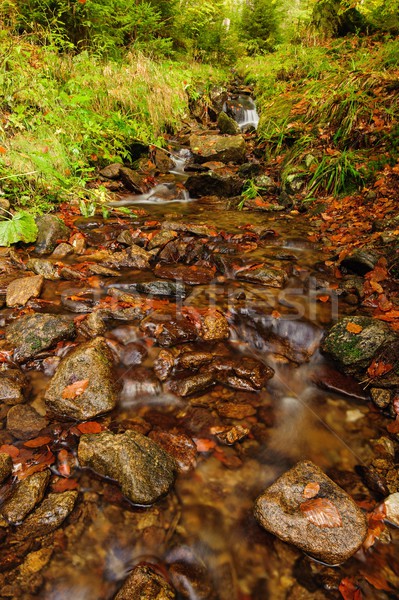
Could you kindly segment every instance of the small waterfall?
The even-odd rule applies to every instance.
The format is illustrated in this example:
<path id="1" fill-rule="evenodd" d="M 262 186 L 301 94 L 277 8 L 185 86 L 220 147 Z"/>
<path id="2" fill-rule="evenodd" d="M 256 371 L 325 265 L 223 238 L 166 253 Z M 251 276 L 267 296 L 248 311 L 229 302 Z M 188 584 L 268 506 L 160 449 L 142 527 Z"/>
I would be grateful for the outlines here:
<path id="1" fill-rule="evenodd" d="M 236 120 L 242 131 L 246 131 L 252 128 L 256 130 L 259 122 L 259 117 L 254 100 L 250 97 L 246 95 L 239 95 L 235 98 L 231 98 L 224 104 L 224 109 L 227 114 Z"/>

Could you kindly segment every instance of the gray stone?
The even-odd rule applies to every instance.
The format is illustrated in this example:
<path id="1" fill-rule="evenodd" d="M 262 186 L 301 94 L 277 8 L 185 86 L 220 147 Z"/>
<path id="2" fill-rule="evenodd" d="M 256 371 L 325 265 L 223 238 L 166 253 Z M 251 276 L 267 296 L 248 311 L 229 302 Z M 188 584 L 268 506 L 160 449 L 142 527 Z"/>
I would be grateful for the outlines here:
<path id="1" fill-rule="evenodd" d="M 74 248 L 68 243 L 64 243 L 64 242 L 59 244 L 51 254 L 52 258 L 56 258 L 58 260 L 62 259 L 74 253 Z"/>
<path id="2" fill-rule="evenodd" d="M 16 539 L 29 539 L 37 537 L 44 537 L 59 528 L 60 526 L 73 510 L 79 493 L 75 491 L 67 491 L 62 493 L 50 493 L 34 512 L 30 514 L 18 528 L 15 535 Z"/>
<path id="3" fill-rule="evenodd" d="M 1 452 L 0 455 L 0 484 L 4 482 L 11 474 L 12 473 L 13 465 L 12 458 L 7 454 Z"/>
<path id="4" fill-rule="evenodd" d="M 175 593 L 171 587 L 163 577 L 148 566 L 144 565 L 138 565 L 131 573 L 115 597 L 115 600 L 174 600 L 176 597 Z"/>
<path id="5" fill-rule="evenodd" d="M 35 252 L 40 255 L 45 254 L 50 254 L 55 248 L 59 240 L 65 239 L 69 237 L 70 231 L 61 219 L 53 215 L 44 215 L 37 218 L 36 222 L 38 229 L 38 236 L 35 248 Z"/>
<path id="6" fill-rule="evenodd" d="M 115 163 L 108 165 L 102 169 L 99 173 L 102 177 L 104 177 L 108 179 L 115 180 L 119 178 L 120 174 L 120 170 L 123 166 L 122 164 L 118 163 Z"/>
<path id="7" fill-rule="evenodd" d="M 44 471 L 32 474 L 18 484 L 11 492 L 11 496 L 3 503 L 0 509 L 0 515 L 9 523 L 15 525 L 22 521 L 35 507 L 43 498 L 52 473 L 47 469 Z"/>
<path id="8" fill-rule="evenodd" d="M 45 418 L 39 415 L 35 409 L 29 405 L 20 404 L 12 407 L 7 414 L 7 429 L 16 439 L 27 440 L 36 437 L 45 426 L 46 426 L 47 422 Z"/>
<path id="9" fill-rule="evenodd" d="M 60 279 L 58 268 L 54 263 L 49 260 L 45 259 L 32 258 L 27 261 L 26 265 L 27 269 L 35 273 L 44 277 L 44 279 L 51 280 L 56 280 Z"/>
<path id="10" fill-rule="evenodd" d="M 397 340 L 397 336 L 393 333 L 387 324 L 379 320 L 362 316 L 342 317 L 332 328 L 329 332 L 322 345 L 322 349 L 333 357 L 338 362 L 347 367 L 358 367 L 367 366 L 377 352 L 385 346 Z M 351 333 L 347 328 L 351 324 L 355 324 L 362 328 L 359 333 Z"/>
<path id="11" fill-rule="evenodd" d="M 190 148 L 196 162 L 203 163 L 210 160 L 215 161 L 219 161 L 225 163 L 231 162 L 240 164 L 245 162 L 246 144 L 242 135 L 224 137 L 219 135 L 208 135 L 204 136 L 192 135 L 190 138 Z"/>
<path id="12" fill-rule="evenodd" d="M 377 253 L 363 249 L 358 249 L 348 256 L 341 261 L 341 266 L 356 274 L 360 275 L 364 275 L 370 271 L 374 269 L 378 261 L 379 257 Z"/>
<path id="13" fill-rule="evenodd" d="M 143 181 L 143 176 L 129 168 L 125 167 L 121 167 L 119 171 L 119 176 L 124 186 L 129 190 L 135 193 L 140 194 L 145 193 L 146 187 Z"/>
<path id="14" fill-rule="evenodd" d="M 45 399 L 47 407 L 56 414 L 79 420 L 85 420 L 110 411 L 116 406 L 117 398 L 117 388 L 112 368 L 112 354 L 103 338 L 96 338 L 95 340 L 82 344 L 70 352 L 61 362 L 45 393 Z M 77 381 L 87 382 L 83 391 L 75 395 L 64 390 Z"/>
<path id="15" fill-rule="evenodd" d="M 6 303 L 8 307 L 25 306 L 31 298 L 36 298 L 40 296 L 44 281 L 44 277 L 41 275 L 35 275 L 37 276 L 19 278 L 11 282 L 7 288 L 6 299 Z"/>
<path id="16" fill-rule="evenodd" d="M 342 563 L 349 558 L 360 548 L 367 534 L 367 524 L 365 516 L 349 495 L 324 474 L 322 470 L 310 461 L 302 461 L 278 478 L 256 501 L 254 510 L 256 518 L 263 527 L 284 541 L 292 544 L 314 557 L 328 564 Z M 317 484 L 320 490 L 315 494 L 312 486 L 305 488 L 310 484 Z"/>
<path id="17" fill-rule="evenodd" d="M 122 434 L 115 435 L 109 432 L 81 436 L 78 451 L 78 456 L 81 466 L 90 468 L 104 477 L 108 477 L 118 482 L 124 495 L 132 502 L 139 505 L 148 505 L 153 503 L 169 491 L 174 482 L 177 466 L 173 458 L 168 454 L 156 443 L 134 430 L 130 430 Z"/>
<path id="18" fill-rule="evenodd" d="M 218 116 L 217 121 L 217 125 L 221 134 L 236 135 L 240 134 L 240 129 L 238 124 L 235 120 L 230 117 L 223 111 L 221 111 Z"/>
<path id="19" fill-rule="evenodd" d="M 65 317 L 56 315 L 35 313 L 34 315 L 26 315 L 17 319 L 6 328 L 6 339 L 14 348 L 14 355 L 17 361 L 22 361 L 31 358 L 42 351 L 51 347 L 60 341 L 73 337 L 75 333 L 74 322 Z"/>

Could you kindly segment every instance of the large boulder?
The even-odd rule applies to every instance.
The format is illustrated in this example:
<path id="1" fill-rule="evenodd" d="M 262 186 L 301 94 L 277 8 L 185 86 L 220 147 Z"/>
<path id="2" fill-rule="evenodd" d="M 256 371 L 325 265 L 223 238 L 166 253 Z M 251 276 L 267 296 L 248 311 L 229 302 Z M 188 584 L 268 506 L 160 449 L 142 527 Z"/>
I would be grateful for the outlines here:
<path id="1" fill-rule="evenodd" d="M 69 237 L 70 231 L 61 219 L 53 215 L 44 215 L 37 218 L 36 222 L 38 229 L 38 237 L 36 242 L 35 251 L 38 255 L 50 254 L 55 248 L 60 240 L 64 240 Z"/>
<path id="2" fill-rule="evenodd" d="M 190 148 L 196 163 L 204 163 L 208 161 L 219 161 L 225 163 L 231 162 L 240 164 L 245 162 L 246 145 L 243 136 L 239 135 L 232 136 L 208 135 L 204 136 L 192 135 L 190 138 Z"/>
<path id="3" fill-rule="evenodd" d="M 310 461 L 302 461 L 278 478 L 256 501 L 254 511 L 256 518 L 263 527 L 284 541 L 292 544 L 319 560 L 329 564 L 342 563 L 353 555 L 361 546 L 367 534 L 367 524 L 365 516 L 348 494 L 324 474 L 322 470 Z"/>
<path id="4" fill-rule="evenodd" d="M 176 597 L 175 593 L 171 587 L 163 577 L 149 566 L 145 565 L 138 565 L 131 573 L 117 594 L 114 600 L 174 600 Z"/>
<path id="5" fill-rule="evenodd" d="M 185 186 L 192 198 L 200 198 L 205 196 L 216 195 L 223 197 L 231 197 L 239 195 L 241 193 L 243 186 L 243 182 L 237 175 L 226 172 L 222 169 L 216 169 L 216 170 L 190 175 L 185 182 Z"/>
<path id="6" fill-rule="evenodd" d="M 240 128 L 238 124 L 234 119 L 230 117 L 223 111 L 218 114 L 217 123 L 219 130 L 221 134 L 233 135 L 237 135 L 241 133 Z"/>
<path id="7" fill-rule="evenodd" d="M 129 430 L 122 434 L 115 435 L 110 432 L 103 432 L 99 434 L 90 434 L 81 436 L 78 451 L 78 457 L 81 466 L 90 468 L 101 475 L 115 480 L 121 487 L 123 493 L 132 503 L 140 505 L 150 505 L 168 492 L 173 484 L 177 467 L 175 460 L 156 443 L 143 435 L 133 430 Z"/>
<path id="8" fill-rule="evenodd" d="M 17 319 L 6 328 L 6 336 L 7 340 L 14 348 L 14 356 L 17 361 L 24 361 L 51 347 L 60 341 L 73 337 L 75 333 L 75 327 L 73 321 L 65 317 L 57 315 L 45 314 L 35 313 L 37 314 L 22 316 Z"/>
<path id="9" fill-rule="evenodd" d="M 394 342 L 398 339 L 387 324 L 377 319 L 361 316 L 342 317 L 331 329 L 325 339 L 322 345 L 322 349 L 327 353 L 331 355 L 333 359 L 350 370 L 367 366 L 378 352 L 386 346 Z"/>
<path id="10" fill-rule="evenodd" d="M 83 420 L 89 419 L 112 410 L 115 406 L 117 401 L 117 388 L 112 368 L 112 354 L 103 338 L 97 338 L 89 342 L 80 345 L 67 355 L 61 362 L 45 393 L 46 404 L 51 411 L 57 414 L 74 419 Z"/>

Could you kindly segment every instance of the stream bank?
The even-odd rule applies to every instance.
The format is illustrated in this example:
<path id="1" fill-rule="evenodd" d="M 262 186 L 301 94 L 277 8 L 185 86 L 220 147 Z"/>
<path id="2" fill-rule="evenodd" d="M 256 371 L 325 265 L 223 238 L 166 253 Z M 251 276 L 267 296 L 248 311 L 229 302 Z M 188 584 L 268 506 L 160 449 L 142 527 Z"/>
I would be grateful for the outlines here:
<path id="1" fill-rule="evenodd" d="M 370 400 L 368 391 L 351 376 L 369 368 L 376 351 L 392 347 L 398 336 L 385 326 L 379 347 L 356 346 L 373 323 L 363 321 L 362 286 L 366 279 L 347 264 L 338 277 L 330 255 L 309 238 L 310 219 L 277 203 L 278 185 L 253 153 L 257 141 L 255 132 L 220 134 L 215 121 L 198 118 L 170 142 L 170 153 L 154 148 L 142 172 L 117 164 L 102 172 L 103 182 L 122 193 L 105 220 L 101 213 L 83 218 L 74 206 L 64 206 L 58 216 L 40 217 L 38 245 L 2 251 L 2 358 L 1 503 L 0 598 L 80 599 L 155 598 L 242 600 L 352 597 L 390 599 L 398 588 L 397 529 L 383 522 L 388 513 L 382 501 L 399 490 L 396 461 L 396 431 L 390 432 L 395 402 L 389 385 L 373 386 L 386 392 L 382 414 Z M 358 519 L 349 534 L 360 538 L 336 566 L 328 566 L 337 554 L 317 555 L 308 527 L 300 550 L 260 527 L 253 513 L 255 502 L 280 475 L 291 490 L 294 465 L 305 460 L 315 464 L 346 492 L 340 491 L 308 462 L 295 472 L 295 485 L 305 487 L 294 507 L 313 501 L 302 509 L 325 536 L 325 552 L 336 529 L 347 531 L 347 511 L 354 510 L 347 494 L 357 502 Z M 335 350 L 335 358 L 353 369 L 345 376 L 320 348 L 326 332 L 340 317 L 352 361 Z M 245 180 L 259 177 L 261 191 L 237 210 Z M 215 113 L 219 126 L 235 126 L 219 115 L 227 100 L 222 95 Z M 331 507 L 341 493 L 338 518 Z"/>

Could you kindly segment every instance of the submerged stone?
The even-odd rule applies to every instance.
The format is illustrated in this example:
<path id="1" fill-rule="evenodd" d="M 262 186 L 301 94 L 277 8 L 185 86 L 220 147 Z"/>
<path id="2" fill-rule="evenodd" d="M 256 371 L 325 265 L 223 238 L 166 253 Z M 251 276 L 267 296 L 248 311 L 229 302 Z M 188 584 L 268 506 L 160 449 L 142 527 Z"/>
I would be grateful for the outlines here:
<path id="1" fill-rule="evenodd" d="M 367 524 L 365 516 L 348 494 L 323 473 L 321 469 L 310 461 L 302 461 L 278 478 L 256 501 L 254 509 L 255 517 L 264 528 L 284 541 L 292 544 L 314 557 L 328 564 L 342 563 L 353 555 L 360 548 L 367 534 Z"/>
<path id="2" fill-rule="evenodd" d="M 177 466 L 173 458 L 162 449 L 158 444 L 132 429 L 122 434 L 114 434 L 107 432 L 91 435 L 83 435 L 80 439 L 78 451 L 78 456 L 81 466 L 90 468 L 101 475 L 115 480 L 121 487 L 123 493 L 132 503 L 140 505 L 147 505 L 152 504 L 168 492 L 174 483 Z"/>
<path id="3" fill-rule="evenodd" d="M 16 439 L 27 440 L 36 437 L 45 426 L 47 423 L 46 419 L 40 415 L 34 408 L 29 405 L 19 404 L 12 407 L 7 414 L 7 428 Z"/>
<path id="4" fill-rule="evenodd" d="M 35 473 L 23 480 L 12 490 L 10 498 L 3 503 L 0 509 L 0 515 L 9 523 L 14 525 L 23 520 L 43 498 L 51 475 L 50 471 L 47 469 L 44 471 Z"/>
<path id="5" fill-rule="evenodd" d="M 163 577 L 148 566 L 144 565 L 138 565 L 131 573 L 115 597 L 115 600 L 174 600 L 176 597 L 175 593 L 171 587 Z"/>
<path id="6" fill-rule="evenodd" d="M 44 537 L 59 528 L 72 511 L 75 505 L 79 493 L 75 491 L 67 491 L 62 493 L 53 493 L 48 495 L 33 513 L 31 513 L 17 529 L 16 534 L 16 539 L 25 539 L 39 537 Z"/>
<path id="7" fill-rule="evenodd" d="M 0 484 L 4 482 L 9 476 L 12 472 L 13 466 L 12 458 L 7 454 L 2 452 L 0 452 Z"/>

